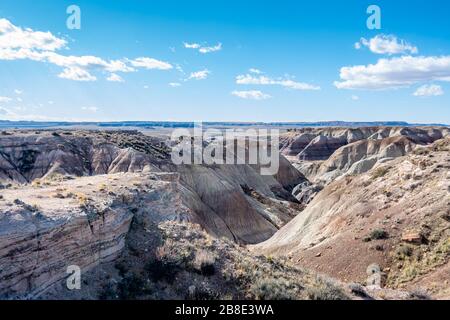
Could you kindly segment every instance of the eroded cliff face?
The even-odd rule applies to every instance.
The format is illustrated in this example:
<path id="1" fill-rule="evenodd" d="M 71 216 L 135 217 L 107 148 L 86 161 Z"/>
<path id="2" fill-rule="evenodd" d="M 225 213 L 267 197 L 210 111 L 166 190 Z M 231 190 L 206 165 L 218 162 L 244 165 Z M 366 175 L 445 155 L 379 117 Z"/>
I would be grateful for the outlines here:
<path id="1" fill-rule="evenodd" d="M 187 221 L 196 218 L 180 202 L 176 184 L 178 179 L 177 174 L 125 174 L 102 175 L 66 180 L 52 181 L 26 186 L 19 189 L 11 188 L 1 190 L 0 206 L 0 298 L 37 298 L 55 284 L 68 276 L 67 268 L 72 265 L 80 267 L 82 271 L 86 272 L 99 265 L 115 259 L 121 254 L 134 215 L 144 211 L 154 222 L 170 220 Z"/>
<path id="2" fill-rule="evenodd" d="M 29 183 L 36 179 L 57 174 L 79 176 L 85 176 L 110 173 L 125 172 L 134 172 L 142 169 L 146 166 L 158 172 L 157 166 L 162 164 L 167 155 L 163 148 L 158 148 L 158 142 L 133 131 L 109 133 L 105 132 L 94 132 L 90 134 L 86 132 L 54 131 L 38 131 L 34 132 L 26 131 L 21 132 L 14 131 L 10 133 L 4 132 L 0 136 L 0 180 L 22 183 Z"/>

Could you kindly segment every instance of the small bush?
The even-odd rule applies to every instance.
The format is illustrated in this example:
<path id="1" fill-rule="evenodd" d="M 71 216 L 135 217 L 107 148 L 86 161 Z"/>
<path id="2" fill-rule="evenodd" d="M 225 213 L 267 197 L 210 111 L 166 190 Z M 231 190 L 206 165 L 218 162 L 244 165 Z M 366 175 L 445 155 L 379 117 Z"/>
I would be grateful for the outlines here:
<path id="1" fill-rule="evenodd" d="M 377 178 L 383 177 L 389 172 L 389 168 L 387 167 L 381 167 L 374 170 L 371 175 L 372 179 L 379 179 Z"/>
<path id="2" fill-rule="evenodd" d="M 118 298 L 114 286 L 111 284 L 107 284 L 103 286 L 98 296 L 98 299 L 101 300 L 113 300 L 117 298 Z"/>
<path id="3" fill-rule="evenodd" d="M 195 269 L 200 272 L 204 275 L 207 276 L 211 276 L 215 274 L 215 260 L 216 260 L 214 256 L 211 252 L 204 250 L 199 250 L 201 251 L 197 251 L 194 260 L 193 264 Z"/>
<path id="4" fill-rule="evenodd" d="M 134 300 L 140 295 L 143 293 L 145 284 L 143 280 L 140 276 L 136 274 L 132 274 L 132 275 L 127 276 L 119 283 L 118 287 L 119 295 L 120 299 L 125 300 Z"/>
<path id="5" fill-rule="evenodd" d="M 379 229 L 375 229 L 370 233 L 369 238 L 372 240 L 381 240 L 386 239 L 388 238 L 388 234 L 385 230 Z"/>
<path id="6" fill-rule="evenodd" d="M 307 289 L 308 297 L 312 300 L 347 300 L 349 299 L 345 293 L 341 289 L 331 282 L 320 277 L 318 277 L 314 286 Z"/>
<path id="7" fill-rule="evenodd" d="M 187 295 L 186 294 L 186 299 L 191 300 L 217 300 L 220 298 L 220 294 L 205 286 L 200 287 L 192 286 L 191 286 Z"/>
<path id="8" fill-rule="evenodd" d="M 297 297 L 297 291 L 295 286 L 291 285 L 286 279 L 263 278 L 256 281 L 252 286 L 250 290 L 257 299 L 262 300 L 295 300 Z"/>
<path id="9" fill-rule="evenodd" d="M 170 284 L 173 283 L 174 279 L 176 275 L 180 270 L 179 266 L 175 263 L 170 261 L 163 261 L 154 259 L 147 262 L 145 266 L 145 269 L 148 273 L 151 280 L 155 282 L 161 281 L 165 281 Z"/>
<path id="10" fill-rule="evenodd" d="M 156 257 L 147 262 L 145 269 L 149 274 L 150 278 L 155 282 L 163 280 L 169 283 L 173 283 L 176 275 L 180 270 L 185 269 L 185 265 L 189 258 L 189 257 L 184 255 L 182 252 L 178 252 L 175 246 L 170 242 L 166 242 L 163 246 L 159 247 L 156 251 Z"/>
<path id="11" fill-rule="evenodd" d="M 402 245 L 397 249 L 396 253 L 397 255 L 400 259 L 404 259 L 406 257 L 411 257 L 413 253 L 414 249 L 411 245 Z"/>

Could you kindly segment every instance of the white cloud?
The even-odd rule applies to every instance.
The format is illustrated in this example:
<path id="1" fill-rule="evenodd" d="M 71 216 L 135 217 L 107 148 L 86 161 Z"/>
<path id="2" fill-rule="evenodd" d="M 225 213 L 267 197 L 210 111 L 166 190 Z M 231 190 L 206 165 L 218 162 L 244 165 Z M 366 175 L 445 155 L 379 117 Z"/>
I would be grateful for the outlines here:
<path id="1" fill-rule="evenodd" d="M 89 107 L 82 107 L 81 109 L 85 111 L 91 112 L 92 113 L 96 113 L 99 109 L 97 107 L 93 106 Z"/>
<path id="2" fill-rule="evenodd" d="M 240 98 L 244 99 L 261 100 L 265 100 L 271 98 L 271 96 L 262 92 L 258 90 L 252 90 L 248 91 L 235 91 L 231 92 L 231 94 Z"/>
<path id="3" fill-rule="evenodd" d="M 265 76 L 255 76 L 248 74 L 244 75 L 238 75 L 236 78 L 236 83 L 243 85 L 279 85 L 288 88 L 296 90 L 320 90 L 319 86 L 312 85 L 307 83 L 297 82 L 290 79 L 273 79 L 269 77 Z"/>
<path id="4" fill-rule="evenodd" d="M 204 54 L 218 51 L 222 50 L 222 44 L 220 43 L 215 46 L 205 47 L 200 48 L 199 51 L 199 52 Z"/>
<path id="5" fill-rule="evenodd" d="M 18 89 L 16 89 L 14 90 L 15 94 L 20 95 L 24 92 L 23 91 Z"/>
<path id="6" fill-rule="evenodd" d="M 444 92 L 441 86 L 439 85 L 423 85 L 416 90 L 413 95 L 416 96 L 420 97 L 433 96 L 440 96 L 444 94 Z"/>
<path id="7" fill-rule="evenodd" d="M 404 40 L 399 40 L 396 36 L 392 35 L 385 35 L 381 34 L 376 36 L 369 40 L 361 38 L 359 42 L 355 43 L 355 48 L 360 49 L 364 46 L 369 48 L 370 51 L 377 54 L 386 54 L 390 55 L 397 54 L 406 54 L 404 53 L 417 54 L 418 52 L 418 48 L 410 44 Z"/>
<path id="8" fill-rule="evenodd" d="M 107 81 L 114 82 L 124 82 L 123 78 L 120 76 L 114 73 L 112 73 L 107 79 Z"/>
<path id="9" fill-rule="evenodd" d="M 63 48 L 67 42 L 63 39 L 57 38 L 49 32 L 34 31 L 28 28 L 24 29 L 14 26 L 11 22 L 6 19 L 0 19 L 0 49 L 24 49 L 48 51 L 54 51 Z"/>
<path id="10" fill-rule="evenodd" d="M 13 98 L 5 97 L 0 96 L 0 103 L 7 103 L 13 100 L 11 99 Z"/>
<path id="11" fill-rule="evenodd" d="M 144 85 L 143 88 L 145 89 L 149 89 L 149 86 L 148 85 Z"/>
<path id="12" fill-rule="evenodd" d="M 195 72 L 192 72 L 189 77 L 188 80 L 192 79 L 197 80 L 203 80 L 207 78 L 210 73 L 210 71 L 206 69 L 204 70 L 199 71 Z"/>
<path id="13" fill-rule="evenodd" d="M 374 90 L 407 87 L 416 83 L 434 81 L 450 81 L 450 56 L 445 56 L 437 57 L 433 56 L 429 57 L 420 57 L 404 56 L 387 59 L 380 59 L 376 64 L 351 66 L 341 68 L 340 73 L 340 77 L 341 81 L 335 81 L 335 86 L 340 89 L 359 89 Z"/>
<path id="14" fill-rule="evenodd" d="M 147 57 L 142 57 L 132 60 L 126 58 L 119 60 L 105 60 L 99 57 L 89 55 L 81 56 L 70 56 L 59 54 L 54 51 L 65 48 L 67 42 L 63 39 L 57 37 L 48 32 L 33 31 L 32 29 L 24 29 L 15 26 L 6 19 L 0 19 L 0 60 L 12 60 L 27 59 L 38 62 L 43 62 L 53 64 L 64 69 L 58 76 L 61 78 L 79 81 L 94 81 L 98 78 L 91 72 L 100 71 L 111 73 L 124 72 L 137 72 L 136 68 L 167 70 L 174 68 L 169 63 L 151 58 Z"/>
<path id="15" fill-rule="evenodd" d="M 184 43 L 184 47 L 190 49 L 199 49 L 201 47 L 200 44 L 195 43 L 189 44 L 191 43 Z"/>
<path id="16" fill-rule="evenodd" d="M 194 49 L 199 51 L 199 52 L 204 54 L 213 52 L 220 51 L 222 48 L 222 43 L 218 43 L 217 45 L 213 46 L 203 46 L 197 43 L 184 43 L 184 47 L 188 49 Z"/>
<path id="17" fill-rule="evenodd" d="M 169 83 L 169 86 L 173 87 L 177 87 L 181 86 L 181 84 L 177 82 L 173 82 Z"/>
<path id="18" fill-rule="evenodd" d="M 263 72 L 261 70 L 254 68 L 253 68 L 249 69 L 250 74 L 251 73 L 258 74 L 262 74 Z"/>
<path id="19" fill-rule="evenodd" d="M 174 67 L 170 64 L 166 62 L 158 60 L 151 58 L 143 57 L 141 57 L 130 61 L 131 65 L 135 67 L 140 67 L 148 69 L 166 70 L 170 70 Z"/>
<path id="20" fill-rule="evenodd" d="M 360 99 L 359 96 L 355 95 L 352 95 L 351 98 L 353 101 L 358 101 Z"/>
<path id="21" fill-rule="evenodd" d="M 67 68 L 63 70 L 63 72 L 58 75 L 58 77 L 69 80 L 80 81 L 84 81 L 86 82 L 91 81 L 95 81 L 98 79 L 97 78 L 84 69 L 77 67 L 70 67 L 72 68 Z"/>

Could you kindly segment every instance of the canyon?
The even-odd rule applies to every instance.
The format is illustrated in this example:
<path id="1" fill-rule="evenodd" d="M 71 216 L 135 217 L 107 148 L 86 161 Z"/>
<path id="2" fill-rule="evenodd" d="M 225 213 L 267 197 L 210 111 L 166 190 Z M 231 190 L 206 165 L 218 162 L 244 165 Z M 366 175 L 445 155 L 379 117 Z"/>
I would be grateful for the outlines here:
<path id="1" fill-rule="evenodd" d="M 0 297 L 10 299 L 297 299 L 410 299 L 420 297 L 449 298 L 450 208 L 450 128 L 443 126 L 415 127 L 371 126 L 367 127 L 322 127 L 285 129 L 280 136 L 279 171 L 274 175 L 261 175 L 258 165 L 241 164 L 205 165 L 174 165 L 169 157 L 172 143 L 167 135 L 137 128 L 133 130 L 60 128 L 52 129 L 1 129 L 0 134 Z M 80 266 L 83 276 L 82 290 L 69 291 L 65 286 L 66 270 L 69 265 Z M 366 284 L 368 268 L 372 265 L 379 267 L 382 280 L 378 287 Z"/>

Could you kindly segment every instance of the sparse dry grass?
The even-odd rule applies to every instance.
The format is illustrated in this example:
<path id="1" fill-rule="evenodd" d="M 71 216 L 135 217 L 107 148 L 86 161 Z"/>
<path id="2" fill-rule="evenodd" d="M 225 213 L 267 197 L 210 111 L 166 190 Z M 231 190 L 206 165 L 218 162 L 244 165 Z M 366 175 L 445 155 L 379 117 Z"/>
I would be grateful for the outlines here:
<path id="1" fill-rule="evenodd" d="M 371 173 L 371 177 L 374 181 L 375 180 L 379 178 L 383 177 L 389 172 L 390 168 L 388 167 L 380 167 L 376 169 Z"/>

